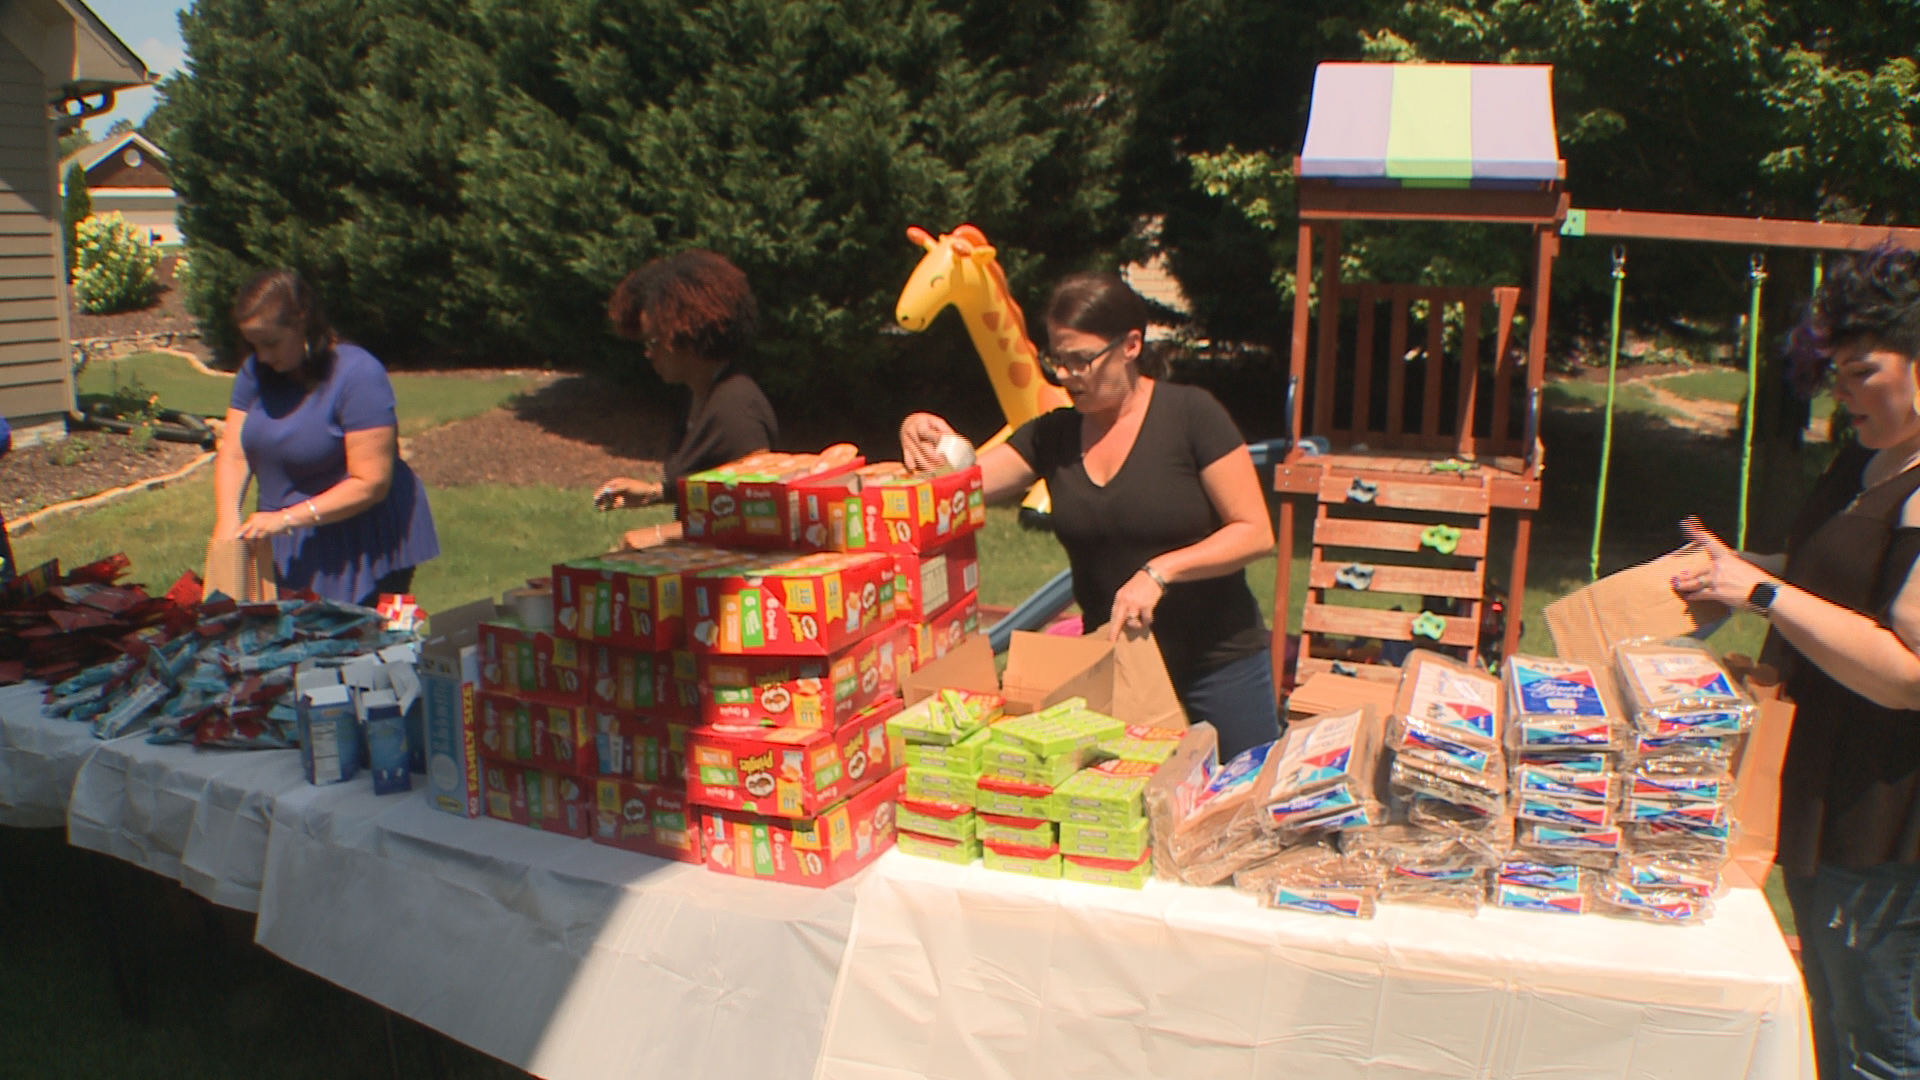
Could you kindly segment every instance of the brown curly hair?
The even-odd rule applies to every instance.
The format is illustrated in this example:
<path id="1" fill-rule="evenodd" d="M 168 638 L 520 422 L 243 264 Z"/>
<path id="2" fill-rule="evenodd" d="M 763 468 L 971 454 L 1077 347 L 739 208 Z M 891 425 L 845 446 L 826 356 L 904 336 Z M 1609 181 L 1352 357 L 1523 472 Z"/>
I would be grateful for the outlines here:
<path id="1" fill-rule="evenodd" d="M 653 260 L 628 275 L 615 290 L 607 308 L 616 333 L 629 340 L 642 341 L 641 317 L 644 312 L 654 339 L 676 350 L 711 360 L 729 362 L 739 359 L 754 331 L 758 308 L 745 274 L 723 256 L 708 250 L 690 249 L 668 257 Z"/>

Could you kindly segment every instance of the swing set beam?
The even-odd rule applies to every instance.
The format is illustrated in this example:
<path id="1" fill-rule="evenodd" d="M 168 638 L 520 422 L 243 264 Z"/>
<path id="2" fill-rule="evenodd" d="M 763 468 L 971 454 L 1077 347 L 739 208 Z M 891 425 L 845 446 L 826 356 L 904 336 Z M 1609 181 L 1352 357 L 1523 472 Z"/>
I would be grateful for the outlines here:
<path id="1" fill-rule="evenodd" d="M 1575 209 L 1569 209 L 1560 227 L 1560 235 L 1720 243 L 1752 247 L 1772 247 L 1841 251 L 1870 249 L 1889 240 L 1908 247 L 1920 247 L 1920 228 L 1778 219 L 1624 210 Z"/>

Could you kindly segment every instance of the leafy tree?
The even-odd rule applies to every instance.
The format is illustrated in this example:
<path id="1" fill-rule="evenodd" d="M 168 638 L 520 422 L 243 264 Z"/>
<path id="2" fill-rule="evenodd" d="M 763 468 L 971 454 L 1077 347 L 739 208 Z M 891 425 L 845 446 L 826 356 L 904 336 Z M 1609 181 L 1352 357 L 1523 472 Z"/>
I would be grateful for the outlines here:
<path id="1" fill-rule="evenodd" d="M 57 152 L 62 159 L 91 144 L 93 140 L 83 123 L 69 133 L 59 136 L 57 144 Z"/>
<path id="2" fill-rule="evenodd" d="M 996 238 L 1017 290 L 1027 295 L 1058 270 L 1095 261 L 1128 231 L 1111 171 L 1132 116 L 1131 78 L 1143 61 L 1118 3 L 1086 0 L 1026 5 L 890 0 L 719 0 L 715 3 L 455 0 L 203 0 L 181 18 L 191 66 L 166 82 L 152 125 L 165 131 L 196 269 L 190 304 L 222 347 L 234 344 L 219 315 L 240 277 L 258 264 L 290 264 L 311 275 L 343 327 L 389 357 L 429 353 L 464 360 L 637 366 L 637 351 L 608 332 L 603 305 L 615 282 L 647 258 L 699 244 L 740 262 L 761 298 L 763 380 L 778 397 L 834 394 L 836 406 L 895 409 L 846 388 L 883 372 L 897 386 L 982 385 L 960 335 L 886 336 L 894 297 L 917 256 L 902 234 L 909 223 L 944 229 L 971 219 Z"/>
<path id="3" fill-rule="evenodd" d="M 113 138 L 135 131 L 135 125 L 130 119 L 122 117 L 115 120 L 109 127 L 106 133 L 106 138 Z"/>
<path id="4" fill-rule="evenodd" d="M 85 170 L 79 161 L 74 161 L 68 166 L 63 183 L 63 235 L 66 271 L 70 280 L 77 270 L 75 264 L 76 232 L 79 223 L 91 215 L 91 201 Z"/>

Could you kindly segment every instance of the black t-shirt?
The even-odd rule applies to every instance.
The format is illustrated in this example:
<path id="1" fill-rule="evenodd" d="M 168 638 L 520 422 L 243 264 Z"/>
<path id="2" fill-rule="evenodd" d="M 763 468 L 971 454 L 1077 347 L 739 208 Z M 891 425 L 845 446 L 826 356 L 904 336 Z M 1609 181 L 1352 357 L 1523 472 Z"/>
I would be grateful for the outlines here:
<path id="1" fill-rule="evenodd" d="M 680 442 L 663 466 L 663 482 L 668 496 L 676 502 L 676 518 L 680 518 L 678 481 L 684 476 L 710 469 L 775 446 L 778 438 L 777 418 L 770 403 L 753 379 L 729 367 L 720 372 L 702 411 L 696 416 L 687 416 L 682 420 Z"/>
<path id="2" fill-rule="evenodd" d="M 1156 382 L 1134 444 L 1118 472 L 1102 487 L 1094 484 L 1083 467 L 1081 441 L 1082 414 L 1069 407 L 1033 419 L 1012 434 L 1007 442 L 1050 487 L 1053 527 L 1069 557 L 1076 599 L 1089 632 L 1107 623 L 1116 591 L 1152 558 L 1200 541 L 1223 525 L 1201 482 L 1200 472 L 1245 442 L 1230 416 L 1212 395 L 1199 388 Z M 1171 676 L 1178 682 L 1267 649 L 1269 639 L 1243 570 L 1217 578 L 1172 583 L 1154 612 L 1154 629 Z"/>

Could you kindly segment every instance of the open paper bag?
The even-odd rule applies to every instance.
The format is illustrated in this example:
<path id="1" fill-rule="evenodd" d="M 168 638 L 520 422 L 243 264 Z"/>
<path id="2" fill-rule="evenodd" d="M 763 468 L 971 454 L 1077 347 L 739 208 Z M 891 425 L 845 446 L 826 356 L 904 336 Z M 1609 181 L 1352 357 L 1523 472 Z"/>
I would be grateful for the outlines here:
<path id="1" fill-rule="evenodd" d="M 263 538 L 244 541 L 230 538 L 214 537 L 209 542 L 204 578 L 204 592 L 218 591 L 242 602 L 262 602 L 277 600 L 277 582 L 271 540 Z"/>
<path id="2" fill-rule="evenodd" d="M 1131 724 L 1184 731 L 1189 723 L 1173 687 L 1155 637 L 1148 631 L 1137 634 L 1123 633 L 1114 643 L 1114 683 L 1112 715 Z"/>

